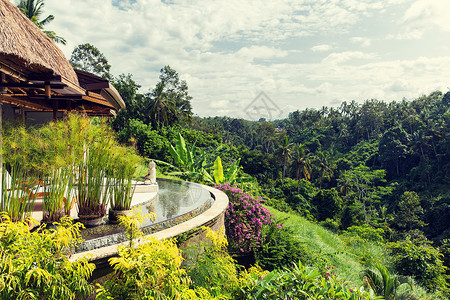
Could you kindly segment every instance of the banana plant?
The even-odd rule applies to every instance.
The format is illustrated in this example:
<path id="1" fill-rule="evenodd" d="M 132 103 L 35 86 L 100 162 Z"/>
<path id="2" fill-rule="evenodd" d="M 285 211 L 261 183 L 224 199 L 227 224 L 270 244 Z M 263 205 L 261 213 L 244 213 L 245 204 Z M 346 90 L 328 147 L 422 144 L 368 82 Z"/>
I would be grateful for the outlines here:
<path id="1" fill-rule="evenodd" d="M 204 170 L 213 167 L 212 158 L 217 157 L 217 155 L 223 152 L 224 145 L 220 145 L 214 150 L 210 153 L 206 152 L 202 149 L 198 149 L 194 143 L 190 148 L 188 144 L 179 132 L 175 145 L 170 145 L 169 150 L 170 154 L 174 160 L 175 165 L 165 164 L 170 166 L 177 170 L 177 171 L 171 173 L 172 175 L 176 175 L 190 179 L 195 179 L 200 177 Z"/>
<path id="2" fill-rule="evenodd" d="M 240 159 L 234 162 L 229 169 L 224 172 L 222 162 L 220 156 L 218 156 L 215 161 L 213 166 L 213 170 L 212 174 L 204 169 L 203 176 L 204 180 L 211 183 L 219 184 L 230 183 L 230 184 L 247 182 L 252 179 L 249 177 L 242 177 L 237 175 L 240 169 L 239 162 L 240 164 Z"/>

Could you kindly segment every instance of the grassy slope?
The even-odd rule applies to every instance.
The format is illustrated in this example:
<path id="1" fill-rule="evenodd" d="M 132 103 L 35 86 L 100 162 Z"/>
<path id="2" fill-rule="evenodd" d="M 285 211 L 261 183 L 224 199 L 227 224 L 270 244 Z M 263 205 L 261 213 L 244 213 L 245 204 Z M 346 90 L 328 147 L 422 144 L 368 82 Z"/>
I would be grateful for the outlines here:
<path id="1" fill-rule="evenodd" d="M 387 256 L 381 247 L 370 243 L 358 243 L 350 245 L 346 245 L 345 239 L 326 229 L 317 224 L 311 223 L 302 217 L 282 212 L 269 207 L 268 209 L 274 214 L 277 219 L 290 218 L 282 222 L 293 230 L 295 234 L 307 247 L 311 251 L 317 256 L 321 256 L 328 260 L 327 265 L 336 267 L 335 271 L 339 277 L 351 282 L 354 286 L 359 286 L 363 284 L 360 278 L 360 272 L 369 265 L 378 262 L 382 263 L 386 265 L 387 261 Z"/>
<path id="2" fill-rule="evenodd" d="M 355 243 L 348 243 L 347 239 L 332 232 L 317 224 L 311 222 L 302 217 L 287 213 L 281 212 L 271 207 L 267 207 L 274 215 L 278 219 L 289 218 L 283 222 L 284 225 L 290 227 L 301 242 L 305 244 L 308 250 L 328 260 L 327 266 L 334 266 L 336 273 L 340 278 L 349 282 L 351 286 L 359 287 L 363 285 L 362 281 L 360 277 L 361 271 L 379 262 L 390 269 L 390 258 L 388 253 L 380 246 L 373 243 L 361 240 Z M 413 282 L 413 293 L 420 299 L 444 299 L 434 294 L 427 294 L 423 288 Z M 319 268 L 322 266 L 313 266 Z"/>

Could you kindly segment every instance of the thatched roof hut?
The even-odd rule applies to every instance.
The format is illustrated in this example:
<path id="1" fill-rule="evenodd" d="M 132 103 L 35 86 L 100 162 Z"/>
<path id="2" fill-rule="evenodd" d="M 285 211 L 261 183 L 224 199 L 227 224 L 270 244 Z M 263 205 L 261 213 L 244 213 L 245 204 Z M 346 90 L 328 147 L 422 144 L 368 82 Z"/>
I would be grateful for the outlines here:
<path id="1" fill-rule="evenodd" d="M 65 79 L 74 84 L 78 84 L 78 79 L 73 69 L 61 50 L 36 26 L 13 4 L 8 0 L 0 0 L 0 62 L 13 70 L 26 76 L 32 73 L 45 73 L 55 75 L 60 75 Z"/>
<path id="2" fill-rule="evenodd" d="M 1 101 L 13 105 L 41 111 L 52 111 L 55 119 L 60 111 L 81 110 L 93 115 L 110 115 L 126 106 L 119 94 L 108 81 L 88 73 L 83 74 L 83 85 L 79 80 L 80 72 L 76 73 L 59 48 L 9 0 L 0 0 L 0 87 Z"/>

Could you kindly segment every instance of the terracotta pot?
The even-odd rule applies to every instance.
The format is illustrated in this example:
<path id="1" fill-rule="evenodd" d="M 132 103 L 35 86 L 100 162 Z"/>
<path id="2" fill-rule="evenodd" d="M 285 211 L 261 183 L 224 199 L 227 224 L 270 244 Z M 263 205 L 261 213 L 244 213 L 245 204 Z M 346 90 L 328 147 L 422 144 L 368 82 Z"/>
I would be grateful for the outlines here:
<path id="1" fill-rule="evenodd" d="M 93 227 L 101 225 L 105 224 L 104 223 L 103 216 L 95 215 L 78 215 L 79 219 L 80 222 L 86 226 L 84 227 Z"/>
<path id="2" fill-rule="evenodd" d="M 118 218 L 120 216 L 132 216 L 133 214 L 133 210 L 117 210 L 109 209 L 109 223 L 113 224 L 117 224 L 120 222 Z"/>

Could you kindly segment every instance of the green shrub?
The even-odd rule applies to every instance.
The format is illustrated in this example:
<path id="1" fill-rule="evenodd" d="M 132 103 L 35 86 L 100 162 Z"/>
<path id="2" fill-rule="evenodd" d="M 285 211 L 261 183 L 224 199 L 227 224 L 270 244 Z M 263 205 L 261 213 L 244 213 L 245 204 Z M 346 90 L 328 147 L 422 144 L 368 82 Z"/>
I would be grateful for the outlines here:
<path id="1" fill-rule="evenodd" d="M 265 200 L 264 202 L 266 206 L 269 206 L 274 208 L 278 210 L 283 212 L 287 212 L 292 213 L 293 211 L 292 207 L 289 206 L 283 199 L 265 198 Z"/>
<path id="2" fill-rule="evenodd" d="M 82 226 L 80 223 L 73 224 L 69 217 L 63 217 L 55 229 L 46 230 L 43 226 L 33 232 L 29 231 L 28 224 L 11 222 L 7 214 L 1 212 L 0 235 L 0 299 L 75 299 L 75 297 L 89 294 L 93 289 L 87 280 L 96 266 L 88 262 L 85 257 L 74 262 L 70 262 L 67 257 L 68 251 L 81 241 L 79 231 Z"/>
<path id="3" fill-rule="evenodd" d="M 443 256 L 437 249 L 428 244 L 424 243 L 418 244 L 414 241 L 408 240 L 404 240 L 393 243 L 389 243 L 388 247 L 393 257 L 393 262 L 396 270 L 399 274 L 413 277 L 420 283 L 430 291 L 440 290 L 448 293 L 448 284 L 446 283 L 444 275 L 446 270 L 442 260 Z"/>
<path id="4" fill-rule="evenodd" d="M 153 238 L 140 245 L 135 249 L 128 247 L 119 247 L 119 257 L 110 259 L 110 263 L 114 269 L 114 278 L 107 281 L 104 285 L 98 289 L 97 299 L 190 299 L 195 296 L 195 292 L 189 289 L 189 279 L 184 270 L 180 268 L 182 260 L 180 252 L 173 240 L 159 240 Z"/>
<path id="5" fill-rule="evenodd" d="M 316 269 L 308 268 L 300 263 L 290 268 L 285 268 L 273 271 L 256 283 L 254 288 L 250 290 L 251 294 L 244 299 L 269 299 L 280 300 L 284 299 L 301 300 L 332 299 L 348 300 L 367 299 L 381 299 L 374 297 L 371 293 L 364 291 L 364 288 L 357 289 L 349 286 L 345 282 L 338 280 L 335 274 L 329 270 L 324 276 Z"/>
<path id="6" fill-rule="evenodd" d="M 443 263 L 446 268 L 446 272 L 447 276 L 450 276 L 450 240 L 446 239 L 445 239 L 441 241 L 441 245 L 439 247 L 439 251 L 444 255 L 443 259 Z"/>
<path id="7" fill-rule="evenodd" d="M 126 124 L 127 125 L 123 127 L 118 131 L 118 135 L 121 142 L 126 143 L 130 142 L 132 144 L 136 145 L 139 152 L 142 156 L 146 157 L 157 158 L 166 161 L 170 161 L 170 157 L 168 153 L 169 145 L 169 141 L 158 133 L 158 131 L 152 130 L 151 125 L 144 124 L 141 120 L 130 119 Z"/>
<path id="8" fill-rule="evenodd" d="M 268 224 L 263 227 L 262 234 L 262 239 L 263 241 L 259 247 L 255 249 L 255 255 L 256 263 L 264 269 L 270 271 L 279 268 L 292 266 L 293 263 L 300 260 L 304 253 L 303 246 L 295 237 L 293 231 L 289 227 L 278 225 L 284 220 L 281 220 L 274 223 Z"/>
<path id="9" fill-rule="evenodd" d="M 314 207 L 313 211 L 318 221 L 323 221 L 329 218 L 333 219 L 339 215 L 342 209 L 342 198 L 339 196 L 337 191 L 333 188 L 328 190 L 324 189 L 320 190 L 316 194 L 312 199 L 311 203 Z"/>
<path id="10" fill-rule="evenodd" d="M 308 219 L 312 219 L 313 217 L 311 213 L 312 211 L 311 200 L 315 193 L 314 185 L 306 179 L 296 180 L 289 178 L 285 178 L 277 181 L 270 185 L 270 189 L 267 191 L 271 198 L 279 199 L 283 199 L 291 208 L 299 212 L 299 214 L 308 218 Z"/>
<path id="11" fill-rule="evenodd" d="M 343 234 L 345 236 L 354 237 L 358 237 L 366 241 L 368 241 L 377 243 L 381 243 L 385 242 L 383 237 L 384 233 L 383 229 L 379 228 L 375 228 L 367 224 L 364 224 L 360 226 L 352 226 L 348 228 L 347 229 Z"/>
<path id="12" fill-rule="evenodd" d="M 269 274 L 269 272 L 261 269 L 262 268 L 258 266 L 254 266 L 246 270 L 241 271 L 239 275 L 239 288 L 234 296 L 234 299 L 241 299 L 252 300 L 257 298 L 253 297 L 258 294 L 261 289 L 265 284 L 264 278 Z"/>
<path id="13" fill-rule="evenodd" d="M 326 220 L 319 222 L 319 225 L 330 230 L 335 233 L 337 233 L 339 230 L 340 225 L 339 222 L 333 219 L 327 218 Z"/>
<path id="14" fill-rule="evenodd" d="M 359 201 L 357 200 L 353 200 L 355 201 L 349 201 L 344 207 L 341 216 L 341 226 L 343 229 L 347 229 L 348 227 L 361 225 L 364 224 L 364 208 L 363 204 Z"/>

